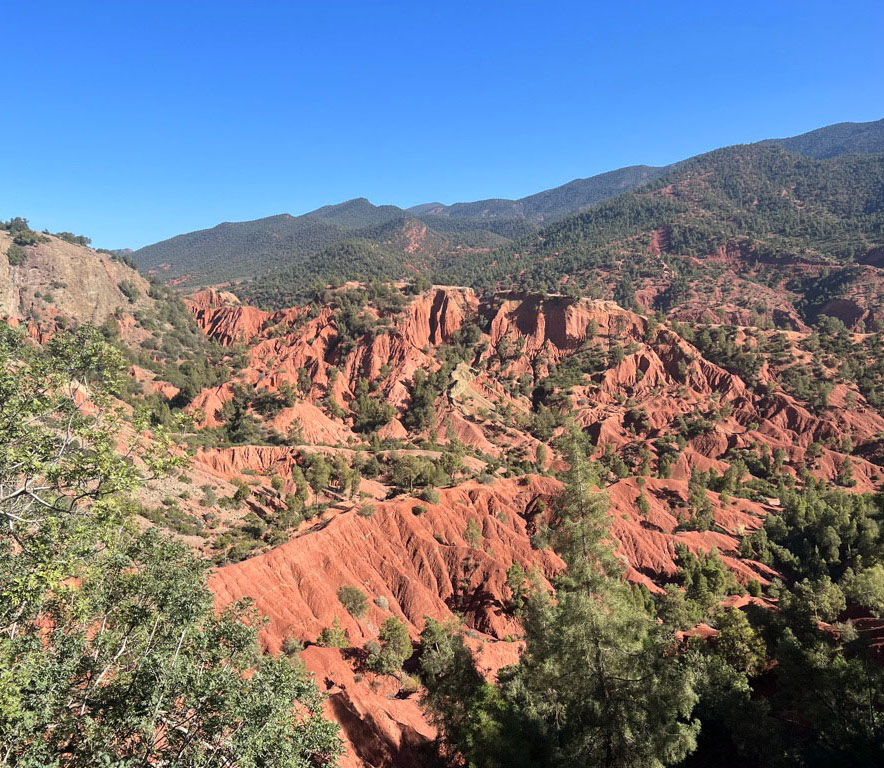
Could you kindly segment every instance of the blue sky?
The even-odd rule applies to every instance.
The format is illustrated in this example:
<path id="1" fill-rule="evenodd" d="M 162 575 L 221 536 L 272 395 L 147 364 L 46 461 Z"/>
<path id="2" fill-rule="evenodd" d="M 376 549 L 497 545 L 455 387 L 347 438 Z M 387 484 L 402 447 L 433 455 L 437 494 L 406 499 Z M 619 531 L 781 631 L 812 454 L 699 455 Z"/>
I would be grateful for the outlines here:
<path id="1" fill-rule="evenodd" d="M 0 218 L 24 214 L 35 227 L 89 234 L 99 247 L 137 247 L 185 231 L 282 212 L 298 213 L 357 196 L 405 207 L 422 202 L 522 196 L 578 178 L 634 163 L 663 164 L 723 145 L 794 134 L 842 120 L 865 121 L 884 117 L 884 2 L 601 3 L 581 2 L 288 2 L 42 2 L 6 3 L 0 57 L 4 85 L 0 130 Z"/>

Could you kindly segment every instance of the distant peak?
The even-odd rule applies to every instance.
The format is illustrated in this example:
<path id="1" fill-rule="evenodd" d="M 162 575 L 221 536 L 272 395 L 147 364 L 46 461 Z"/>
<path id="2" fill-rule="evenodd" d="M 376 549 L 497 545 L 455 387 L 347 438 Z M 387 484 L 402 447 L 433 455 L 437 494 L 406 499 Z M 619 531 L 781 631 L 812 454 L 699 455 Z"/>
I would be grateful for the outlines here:
<path id="1" fill-rule="evenodd" d="M 444 203 L 438 202 L 429 202 L 427 203 L 419 204 L 406 209 L 407 212 L 418 215 L 434 209 L 447 207 Z"/>

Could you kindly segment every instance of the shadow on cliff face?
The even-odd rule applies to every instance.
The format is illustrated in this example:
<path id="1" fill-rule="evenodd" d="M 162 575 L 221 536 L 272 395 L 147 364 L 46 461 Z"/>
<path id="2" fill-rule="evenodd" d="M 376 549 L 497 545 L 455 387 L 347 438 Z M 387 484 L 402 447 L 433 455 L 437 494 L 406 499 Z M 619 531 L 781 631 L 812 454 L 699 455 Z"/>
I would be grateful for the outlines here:
<path id="1" fill-rule="evenodd" d="M 439 754 L 436 744 L 422 735 L 411 726 L 400 723 L 395 724 L 399 738 L 397 743 L 385 729 L 379 725 L 371 713 L 360 714 L 345 690 L 330 694 L 329 699 L 335 719 L 341 727 L 343 735 L 350 744 L 358 757 L 367 766 L 374 768 L 381 766 L 396 766 L 396 768 L 433 768 L 444 764 Z"/>

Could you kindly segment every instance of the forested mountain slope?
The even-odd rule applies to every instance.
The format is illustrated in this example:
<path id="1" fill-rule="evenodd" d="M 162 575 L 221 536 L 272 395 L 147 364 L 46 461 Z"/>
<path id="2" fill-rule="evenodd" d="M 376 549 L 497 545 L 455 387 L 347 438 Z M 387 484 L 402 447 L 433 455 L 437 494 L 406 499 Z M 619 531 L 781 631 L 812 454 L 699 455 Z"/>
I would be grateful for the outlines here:
<path id="1" fill-rule="evenodd" d="M 510 219 L 527 218 L 540 222 L 555 219 L 578 211 L 593 204 L 630 190 L 674 170 L 678 162 L 667 166 L 657 167 L 642 165 L 626 167 L 584 179 L 576 179 L 564 185 L 516 200 L 494 199 L 448 205 L 437 203 L 422 204 L 409 209 L 412 213 L 444 215 L 457 218 L 480 219 Z M 884 151 L 884 119 L 866 123 L 842 123 L 822 128 L 790 138 L 768 140 L 760 143 L 774 143 L 803 155 L 820 158 L 855 153 L 876 153 Z"/>
<path id="2" fill-rule="evenodd" d="M 425 204 L 408 210 L 414 212 L 419 211 L 421 216 L 431 215 L 480 221 L 498 219 L 526 219 L 536 223 L 558 218 L 619 194 L 663 175 L 670 167 L 654 167 L 641 165 L 622 168 L 584 179 L 576 179 L 561 186 L 516 200 L 492 199 L 466 203 L 458 203 L 448 206 L 437 204 Z"/>
<path id="3" fill-rule="evenodd" d="M 391 278 L 407 276 L 409 266 L 423 270 L 429 263 L 414 264 L 409 258 L 415 247 L 411 239 L 391 235 L 391 229 L 413 230 L 417 221 L 427 229 L 429 238 L 436 241 L 433 265 L 446 263 L 516 241 L 556 221 L 676 172 L 696 159 L 663 167 L 631 166 L 579 180 L 517 200 L 495 199 L 450 205 L 422 204 L 406 211 L 393 206 L 376 206 L 362 198 L 324 207 L 298 217 L 283 214 L 247 222 L 228 222 L 209 229 L 186 234 L 139 249 L 134 255 L 141 267 L 169 281 L 196 287 L 232 280 L 241 280 L 273 270 L 286 271 L 274 280 L 311 283 L 314 278 L 326 283 L 347 260 L 335 246 L 353 240 L 343 250 L 353 255 L 347 277 L 364 278 L 380 275 Z M 882 151 L 882 121 L 871 123 L 846 123 L 824 128 L 796 137 L 759 143 L 781 145 L 799 154 L 820 158 Z M 275 297 L 278 306 L 304 296 L 288 286 Z M 273 300 L 274 292 L 265 286 L 251 294 L 262 301 Z M 475 277 L 461 271 L 456 273 L 461 281 Z"/>
<path id="4" fill-rule="evenodd" d="M 790 324 L 813 322 L 821 312 L 837 315 L 851 326 L 861 321 L 880 328 L 884 234 L 884 155 L 851 155 L 822 159 L 806 157 L 772 144 L 755 144 L 722 149 L 683 163 L 661 178 L 502 246 L 452 248 L 441 242 L 437 247 L 404 249 L 393 240 L 366 240 L 339 245 L 312 259 L 261 275 L 237 287 L 242 295 L 265 306 L 278 306 L 312 295 L 315 282 L 341 281 L 354 276 L 397 280 L 415 274 L 430 274 L 436 282 L 471 286 L 480 290 L 520 289 L 570 293 L 615 299 L 627 307 L 637 303 L 650 309 L 680 309 L 685 317 L 709 312 L 708 296 L 714 293 L 718 310 L 733 318 L 779 309 L 778 320 Z"/>
<path id="5" fill-rule="evenodd" d="M 847 154 L 884 152 L 884 119 L 876 121 L 860 123 L 845 122 L 828 126 L 789 138 L 769 140 L 773 143 L 779 144 L 788 149 L 810 157 L 823 158 Z"/>
<path id="6" fill-rule="evenodd" d="M 682 164 L 677 170 L 648 185 L 545 228 L 512 248 L 503 249 L 471 262 L 461 260 L 442 266 L 443 272 L 474 284 L 489 285 L 497 281 L 538 282 L 550 287 L 572 280 L 584 288 L 597 280 L 601 269 L 623 276 L 663 278 L 699 276 L 714 268 L 716 254 L 731 243 L 745 251 L 747 263 L 777 263 L 785 267 L 796 262 L 834 267 L 860 261 L 884 243 L 884 155 L 847 156 L 822 160 L 804 157 L 774 145 L 745 145 L 716 151 Z"/>

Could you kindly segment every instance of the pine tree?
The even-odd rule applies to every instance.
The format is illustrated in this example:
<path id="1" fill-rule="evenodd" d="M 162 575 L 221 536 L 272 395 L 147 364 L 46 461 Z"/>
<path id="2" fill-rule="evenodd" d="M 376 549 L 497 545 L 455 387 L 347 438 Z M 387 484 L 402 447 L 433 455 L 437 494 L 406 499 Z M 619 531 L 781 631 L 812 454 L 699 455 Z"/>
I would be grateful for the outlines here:
<path id="1" fill-rule="evenodd" d="M 630 587 L 621 575 L 622 566 L 610 547 L 607 501 L 582 454 L 572 447 L 567 488 L 560 503 L 560 521 L 554 543 L 569 567 L 556 581 L 555 601 L 538 589 L 529 598 L 525 616 L 526 648 L 515 675 L 505 684 L 505 692 L 548 739 L 551 765 L 647 767 L 676 763 L 694 748 L 698 724 L 689 717 L 696 702 L 690 673 L 672 652 L 672 634 L 660 629 L 651 614 L 635 605 Z"/>
<path id="2" fill-rule="evenodd" d="M 654 768 L 679 762 L 694 748 L 699 724 L 690 717 L 697 699 L 692 684 L 692 674 L 675 653 L 673 633 L 658 623 L 622 576 L 623 566 L 611 548 L 606 498 L 591 467 L 574 443 L 570 449 L 566 487 L 560 499 L 553 543 L 568 567 L 555 581 L 555 598 L 536 583 L 524 608 L 525 649 L 518 664 L 501 672 L 499 687 L 482 682 L 460 635 L 430 622 L 423 635 L 422 667 L 428 688 L 427 705 L 439 720 L 449 748 L 460 753 L 467 765 L 483 768 L 502 766 L 586 766 L 602 768 Z"/>

